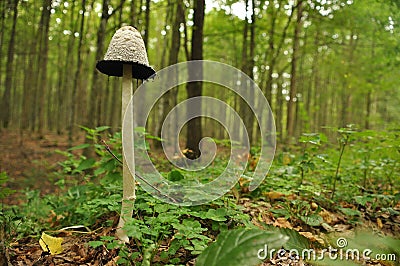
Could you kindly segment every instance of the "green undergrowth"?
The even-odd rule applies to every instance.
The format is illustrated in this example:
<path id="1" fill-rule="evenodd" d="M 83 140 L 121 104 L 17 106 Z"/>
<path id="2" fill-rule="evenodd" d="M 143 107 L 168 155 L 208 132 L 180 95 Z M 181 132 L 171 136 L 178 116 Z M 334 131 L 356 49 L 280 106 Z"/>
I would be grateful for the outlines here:
<path id="1" fill-rule="evenodd" d="M 391 217 L 399 217 L 400 183 L 400 130 L 391 130 L 383 132 L 362 131 L 351 126 L 337 130 L 337 142 L 329 141 L 323 133 L 305 133 L 300 137 L 298 145 L 286 151 L 278 151 L 269 173 L 263 183 L 254 191 L 248 191 L 249 176 L 258 160 L 258 149 L 253 147 L 246 171 L 232 190 L 224 196 L 207 204 L 198 206 L 184 207 L 167 204 L 153 197 L 138 186 L 133 217 L 126 222 L 125 230 L 131 239 L 130 245 L 123 245 L 112 235 L 99 236 L 87 244 L 94 249 L 118 250 L 119 258 L 118 263 L 125 265 L 174 265 L 187 263 L 201 254 L 220 234 L 225 235 L 231 230 L 258 230 L 255 224 L 266 232 L 272 232 L 271 225 L 273 219 L 284 219 L 292 228 L 301 227 L 301 231 L 310 231 L 314 234 L 335 232 L 334 225 L 326 217 L 327 212 L 343 218 L 341 222 L 354 228 L 368 220 L 378 224 L 381 229 L 387 224 L 390 229 Z M 83 144 L 58 153 L 65 155 L 65 161 L 59 163 L 55 184 L 59 188 L 55 194 L 41 195 L 39 190 L 23 190 L 20 206 L 2 206 L 1 224 L 6 236 L 3 240 L 6 244 L 26 236 L 38 237 L 45 230 L 55 230 L 72 225 L 82 225 L 93 230 L 102 227 L 115 227 L 116 218 L 119 214 L 122 194 L 121 159 L 121 134 L 117 133 L 111 136 L 104 133 L 108 128 L 101 127 L 94 129 L 85 129 L 96 143 L 94 148 L 98 159 L 84 157 L 80 151 L 94 146 L 89 144 Z M 223 154 L 216 157 L 212 165 L 200 173 L 190 173 L 172 168 L 162 157 L 152 160 L 161 170 L 164 177 L 174 182 L 208 182 L 216 177 L 225 168 L 227 155 Z M 277 234 L 264 235 L 265 241 L 271 236 L 271 243 L 282 245 L 282 239 L 303 241 L 307 247 L 317 244 L 314 240 L 302 240 L 302 236 L 286 231 L 283 238 L 276 238 Z M 0 199 L 14 192 L 1 185 L 7 181 L 7 175 L 3 172 L 0 177 Z M 216 266 L 220 262 L 211 255 L 202 255 L 201 260 L 205 263 L 211 259 Z M 236 251 L 243 253 L 249 243 L 245 242 L 244 246 Z M 267 212 L 271 214 L 271 222 L 264 219 Z M 159 141 L 148 134 L 148 139 Z M 147 145 L 138 148 L 147 149 L 151 146 Z M 103 136 L 106 142 L 97 141 Z M 106 146 L 113 152 L 114 156 L 107 150 Z M 221 245 L 226 248 L 227 242 Z"/>

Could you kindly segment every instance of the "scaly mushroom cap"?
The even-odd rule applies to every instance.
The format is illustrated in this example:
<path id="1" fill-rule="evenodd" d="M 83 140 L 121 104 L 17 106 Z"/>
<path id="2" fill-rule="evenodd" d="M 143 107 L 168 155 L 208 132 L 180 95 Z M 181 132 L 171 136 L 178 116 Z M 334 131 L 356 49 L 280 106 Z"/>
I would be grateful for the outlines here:
<path id="1" fill-rule="evenodd" d="M 138 79 L 146 80 L 155 74 L 155 71 L 149 65 L 148 59 L 144 42 L 139 32 L 133 26 L 125 26 L 116 31 L 111 40 L 107 51 L 103 60 L 97 62 L 96 67 L 99 71 L 107 75 L 121 77 L 123 74 L 123 64 L 132 64 L 132 77 Z"/>

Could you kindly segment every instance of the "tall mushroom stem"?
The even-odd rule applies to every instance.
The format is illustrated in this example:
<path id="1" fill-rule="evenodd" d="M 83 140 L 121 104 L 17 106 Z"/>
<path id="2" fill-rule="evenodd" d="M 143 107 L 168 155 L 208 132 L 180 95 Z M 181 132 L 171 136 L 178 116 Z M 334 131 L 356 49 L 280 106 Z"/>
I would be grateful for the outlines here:
<path id="1" fill-rule="evenodd" d="M 122 241 L 129 244 L 129 238 L 123 228 L 127 220 L 132 217 L 133 213 L 134 202 L 136 197 L 135 192 L 135 181 L 134 177 L 135 169 L 129 169 L 127 162 L 128 161 L 134 162 L 134 153 L 133 130 L 134 132 L 133 123 L 133 104 L 129 105 L 132 95 L 133 88 L 132 85 L 132 64 L 123 64 L 122 89 L 122 122 L 125 118 L 125 123 L 127 123 L 130 130 L 126 131 L 122 130 L 122 141 L 127 145 L 123 145 L 125 148 L 122 153 L 123 163 L 123 193 L 121 213 L 118 225 L 116 232 L 116 236 Z"/>

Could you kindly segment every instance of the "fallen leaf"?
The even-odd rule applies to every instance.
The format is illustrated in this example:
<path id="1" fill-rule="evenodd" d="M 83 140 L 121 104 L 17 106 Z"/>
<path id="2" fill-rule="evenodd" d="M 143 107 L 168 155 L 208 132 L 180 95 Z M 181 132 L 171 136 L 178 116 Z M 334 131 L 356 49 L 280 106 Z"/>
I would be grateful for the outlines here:
<path id="1" fill-rule="evenodd" d="M 312 234 L 311 232 L 299 232 L 299 234 L 305 237 L 311 241 L 315 242 L 316 241 L 322 245 L 324 244 L 324 240 L 321 238 Z"/>
<path id="2" fill-rule="evenodd" d="M 334 228 L 336 232 L 343 232 L 349 230 L 351 227 L 351 225 L 345 224 L 337 224 L 332 227 Z"/>
<path id="3" fill-rule="evenodd" d="M 53 255 L 61 253 L 63 250 L 61 244 L 63 242 L 63 238 L 57 237 L 53 237 L 49 235 L 48 235 L 43 232 L 41 237 L 39 241 L 39 243 L 41 247 L 45 252 L 49 252 Z"/>
<path id="4" fill-rule="evenodd" d="M 327 224 L 333 223 L 332 222 L 332 217 L 330 212 L 324 209 L 324 211 L 323 209 L 320 213 L 319 211 L 319 214 Z"/>
<path id="5" fill-rule="evenodd" d="M 332 228 L 329 224 L 325 223 L 322 223 L 321 225 L 326 231 L 330 232 L 334 231 L 333 226 Z"/>
<path id="6" fill-rule="evenodd" d="M 289 165 L 291 163 L 291 159 L 289 154 L 285 153 L 284 155 L 283 153 L 282 164 L 285 165 Z"/>
<path id="7" fill-rule="evenodd" d="M 263 195 L 267 197 L 271 200 L 275 200 L 279 198 L 285 197 L 286 195 L 280 192 L 272 191 L 268 192 L 263 192 Z"/>
<path id="8" fill-rule="evenodd" d="M 311 208 L 312 210 L 316 210 L 318 208 L 318 204 L 317 204 L 314 202 L 311 203 Z"/>
<path id="9" fill-rule="evenodd" d="M 285 218 L 281 217 L 279 218 L 277 218 L 273 225 L 277 227 L 283 228 L 287 228 L 292 229 L 293 227 Z"/>
<path id="10" fill-rule="evenodd" d="M 383 224 L 381 219 L 379 218 L 377 218 L 377 224 L 378 228 L 382 229 L 383 228 Z"/>

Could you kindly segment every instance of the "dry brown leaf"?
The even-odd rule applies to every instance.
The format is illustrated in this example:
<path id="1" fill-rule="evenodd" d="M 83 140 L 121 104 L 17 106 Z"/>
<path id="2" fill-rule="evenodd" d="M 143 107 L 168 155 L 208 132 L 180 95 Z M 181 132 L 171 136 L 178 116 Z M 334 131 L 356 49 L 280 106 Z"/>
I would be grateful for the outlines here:
<path id="1" fill-rule="evenodd" d="M 286 195 L 280 192 L 272 191 L 268 192 L 263 192 L 263 195 L 267 197 L 271 200 L 275 200 L 279 198 L 285 197 Z"/>
<path id="2" fill-rule="evenodd" d="M 378 217 L 377 220 L 377 224 L 378 228 L 382 229 L 383 228 L 383 224 L 381 219 Z"/>
<path id="3" fill-rule="evenodd" d="M 277 218 L 273 225 L 277 227 L 284 228 L 294 229 L 293 228 L 293 227 L 284 217 L 280 217 L 278 218 Z"/>
<path id="4" fill-rule="evenodd" d="M 312 234 L 311 232 L 299 232 L 299 234 L 305 237 L 311 241 L 315 242 L 316 241 L 323 245 L 324 244 L 324 240 L 321 238 Z"/>
<path id="5" fill-rule="evenodd" d="M 315 211 L 318 207 L 318 206 L 319 205 L 314 202 L 312 202 L 311 205 L 311 209 Z"/>
<path id="6" fill-rule="evenodd" d="M 349 230 L 351 227 L 351 225 L 345 224 L 337 224 L 333 226 L 335 230 L 335 231 L 339 232 L 343 232 Z"/>
<path id="7" fill-rule="evenodd" d="M 117 264 L 117 262 L 120 257 L 118 256 L 115 257 L 110 261 L 106 264 L 104 265 L 107 266 L 116 266 Z"/>
<path id="8" fill-rule="evenodd" d="M 319 214 L 327 224 L 331 224 L 332 222 L 332 216 L 330 212 L 324 209 L 324 211 L 323 209 L 320 213 L 319 211 Z"/>
<path id="9" fill-rule="evenodd" d="M 315 241 L 316 239 L 314 235 L 310 232 L 300 232 L 298 233 L 312 241 Z"/>

